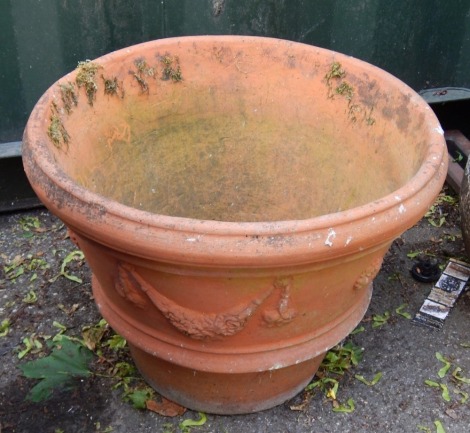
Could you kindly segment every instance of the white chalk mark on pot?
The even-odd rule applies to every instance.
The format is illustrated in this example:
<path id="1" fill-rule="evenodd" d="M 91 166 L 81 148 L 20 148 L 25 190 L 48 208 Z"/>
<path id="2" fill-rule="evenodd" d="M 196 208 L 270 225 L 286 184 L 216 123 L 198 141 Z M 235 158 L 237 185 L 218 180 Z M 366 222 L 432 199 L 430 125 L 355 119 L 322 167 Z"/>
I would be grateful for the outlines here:
<path id="1" fill-rule="evenodd" d="M 336 232 L 333 230 L 335 229 L 330 228 L 328 231 L 328 235 L 326 239 L 324 244 L 327 246 L 331 247 L 333 244 L 332 240 L 336 237 Z"/>
<path id="2" fill-rule="evenodd" d="M 197 242 L 201 240 L 202 236 L 200 235 L 196 236 L 198 237 L 190 237 L 186 238 L 186 242 Z"/>
<path id="3" fill-rule="evenodd" d="M 271 370 L 275 370 L 279 369 L 284 368 L 284 365 L 281 363 L 277 363 L 275 364 L 271 367 L 269 368 L 270 372 Z"/>

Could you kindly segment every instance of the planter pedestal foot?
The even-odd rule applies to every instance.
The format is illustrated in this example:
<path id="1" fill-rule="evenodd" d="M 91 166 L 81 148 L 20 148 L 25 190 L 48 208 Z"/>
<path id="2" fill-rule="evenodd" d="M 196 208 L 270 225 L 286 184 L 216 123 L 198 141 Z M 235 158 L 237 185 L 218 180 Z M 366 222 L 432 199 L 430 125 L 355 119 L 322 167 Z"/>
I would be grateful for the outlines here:
<path id="1" fill-rule="evenodd" d="M 176 365 L 155 357 L 134 346 L 130 345 L 133 358 L 138 368 L 149 384 L 161 394 L 167 398 L 187 408 L 208 413 L 229 415 L 250 413 L 268 409 L 283 403 L 293 397 L 306 387 L 316 372 L 324 357 L 324 353 L 310 360 L 288 367 L 267 371 L 237 374 L 228 373 L 224 374 L 198 371 Z"/>

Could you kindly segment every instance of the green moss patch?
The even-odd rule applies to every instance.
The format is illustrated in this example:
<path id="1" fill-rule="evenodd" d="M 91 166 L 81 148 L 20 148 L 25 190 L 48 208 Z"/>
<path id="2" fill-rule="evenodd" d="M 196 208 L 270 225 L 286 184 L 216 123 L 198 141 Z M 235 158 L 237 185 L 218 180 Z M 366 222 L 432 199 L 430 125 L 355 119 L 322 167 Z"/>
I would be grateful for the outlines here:
<path id="1" fill-rule="evenodd" d="M 63 145 L 68 146 L 70 140 L 70 136 L 66 130 L 59 115 L 57 107 L 54 102 L 52 112 L 50 119 L 50 124 L 48 128 L 47 133 L 49 137 L 53 143 L 57 148 L 61 149 Z"/>
<path id="2" fill-rule="evenodd" d="M 99 64 L 86 60 L 78 63 L 76 79 L 76 83 L 79 88 L 84 87 L 88 99 L 88 103 L 92 106 L 95 99 L 98 86 L 96 82 L 96 75 L 99 69 L 102 68 Z"/>
<path id="3" fill-rule="evenodd" d="M 107 78 L 102 75 L 100 76 L 102 77 L 104 84 L 104 93 L 107 95 L 113 96 L 114 95 L 119 96 L 123 98 L 124 96 L 124 91 L 122 83 L 118 82 L 117 78 L 115 77 L 111 78 Z"/>
<path id="4" fill-rule="evenodd" d="M 134 61 L 134 65 L 137 67 L 137 71 L 132 73 L 141 88 L 142 92 L 148 93 L 149 89 L 147 78 L 154 78 L 156 73 L 154 67 L 149 66 L 145 59 L 139 58 Z"/>
<path id="5" fill-rule="evenodd" d="M 177 56 L 172 56 L 168 54 L 164 54 L 166 55 L 159 57 L 161 63 L 163 67 L 162 72 L 161 79 L 165 81 L 171 80 L 175 82 L 178 82 L 183 80 L 179 59 Z"/>
<path id="6" fill-rule="evenodd" d="M 69 82 L 65 84 L 59 84 L 60 91 L 61 93 L 61 97 L 65 111 L 69 114 L 71 113 L 73 107 L 78 105 L 78 97 L 75 88 L 75 84 Z"/>

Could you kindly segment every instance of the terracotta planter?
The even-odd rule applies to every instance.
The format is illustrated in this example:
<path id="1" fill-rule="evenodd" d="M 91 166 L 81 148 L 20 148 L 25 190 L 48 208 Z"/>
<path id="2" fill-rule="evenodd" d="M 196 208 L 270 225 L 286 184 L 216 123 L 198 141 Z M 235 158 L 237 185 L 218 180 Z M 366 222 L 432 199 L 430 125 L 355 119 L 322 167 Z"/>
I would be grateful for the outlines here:
<path id="1" fill-rule="evenodd" d="M 40 199 L 69 226 L 72 238 L 84 252 L 93 272 L 93 288 L 98 307 L 113 328 L 128 340 L 137 366 L 152 386 L 167 397 L 193 409 L 224 414 L 251 412 L 271 407 L 291 398 L 309 382 L 327 350 L 344 338 L 362 318 L 370 301 L 373 280 L 392 241 L 421 218 L 444 183 L 447 163 L 443 132 L 429 107 L 410 88 L 383 71 L 355 59 L 315 47 L 274 39 L 227 36 L 164 39 L 120 50 L 81 66 L 52 86 L 39 101 L 30 118 L 24 136 L 24 167 Z"/>

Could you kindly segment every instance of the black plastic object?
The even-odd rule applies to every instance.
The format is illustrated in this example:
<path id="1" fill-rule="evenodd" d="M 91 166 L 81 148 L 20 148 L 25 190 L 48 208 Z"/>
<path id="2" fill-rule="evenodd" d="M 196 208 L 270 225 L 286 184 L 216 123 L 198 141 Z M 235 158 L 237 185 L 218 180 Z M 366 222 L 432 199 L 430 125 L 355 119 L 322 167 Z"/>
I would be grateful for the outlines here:
<path id="1" fill-rule="evenodd" d="M 13 142 L 0 145 L 0 213 L 34 208 L 42 206 L 31 187 L 25 175 L 21 159 L 21 142 Z"/>
<path id="2" fill-rule="evenodd" d="M 439 279 L 441 272 L 437 262 L 428 258 L 423 259 L 419 259 L 413 266 L 411 270 L 411 274 L 413 278 L 420 282 L 428 283 L 437 281 Z"/>

